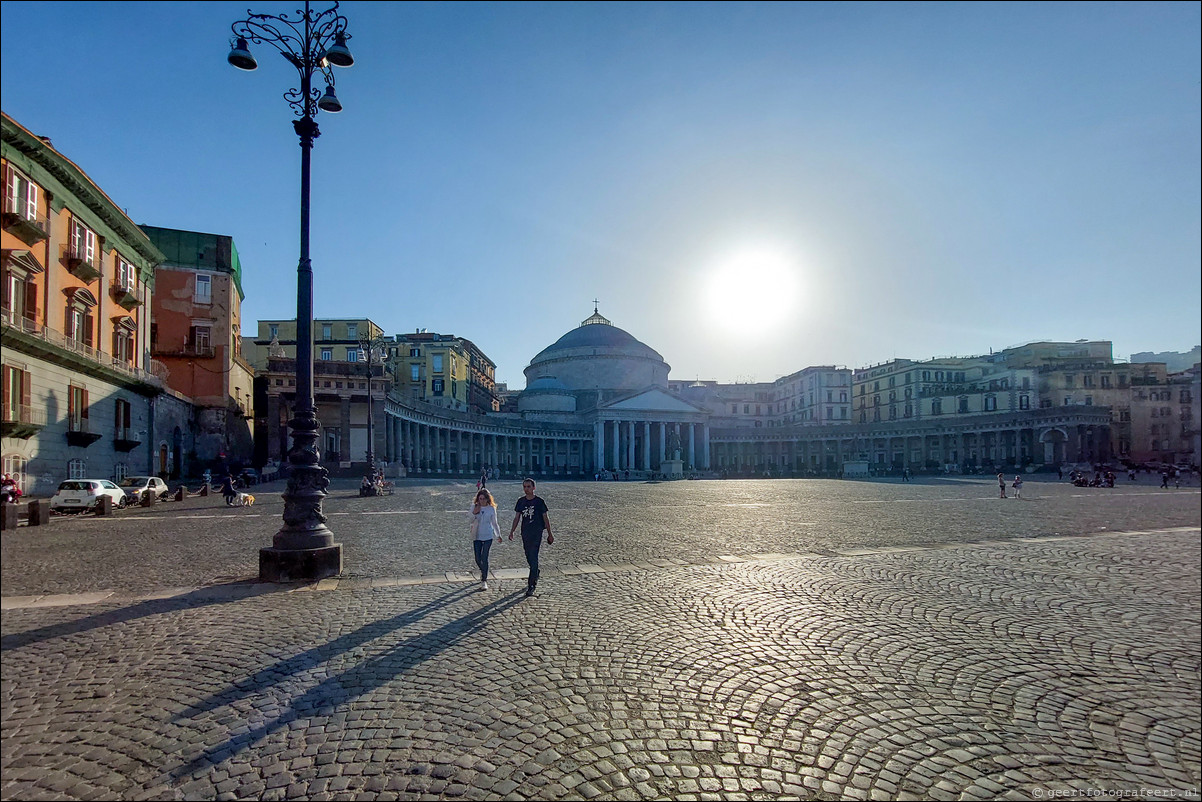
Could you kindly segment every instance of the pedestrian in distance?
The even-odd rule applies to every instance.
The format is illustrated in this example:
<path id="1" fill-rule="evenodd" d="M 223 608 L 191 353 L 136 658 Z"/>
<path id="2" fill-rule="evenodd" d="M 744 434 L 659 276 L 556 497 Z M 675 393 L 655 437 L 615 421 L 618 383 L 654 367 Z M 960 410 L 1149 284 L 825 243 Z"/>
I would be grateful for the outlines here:
<path id="1" fill-rule="evenodd" d="M 233 475 L 227 472 L 222 484 L 222 492 L 226 506 L 231 506 L 238 493 L 234 485 L 234 480 Z"/>
<path id="2" fill-rule="evenodd" d="M 1023 481 L 1021 475 L 1016 475 L 1013 481 L 1014 496 L 1016 499 L 1021 497 L 1021 492 Z"/>
<path id="3" fill-rule="evenodd" d="M 1005 478 L 1003 474 L 999 472 L 997 475 L 999 486 L 999 497 L 1003 499 L 1007 498 L 1006 491 L 1006 482 Z"/>
<path id="4" fill-rule="evenodd" d="M 515 503 L 515 514 L 509 535 L 511 541 L 520 522 L 521 525 L 523 546 L 529 569 L 527 589 L 525 595 L 528 598 L 534 595 L 539 575 L 539 552 L 542 542 L 542 531 L 546 530 L 548 546 L 554 543 L 547 507 L 544 501 L 535 494 L 535 481 L 531 478 L 525 478 L 522 484 L 524 496 Z"/>
<path id="5" fill-rule="evenodd" d="M 482 468 L 482 472 L 477 484 L 477 489 L 484 489 L 486 486 L 488 475 L 486 468 Z"/>
<path id="6" fill-rule="evenodd" d="M 471 527 L 475 562 L 481 573 L 479 591 L 488 591 L 487 579 L 489 568 L 489 553 L 494 541 L 498 543 L 502 542 L 501 533 L 496 513 L 496 503 L 489 490 L 481 488 L 476 495 L 474 504 L 471 510 L 472 522 Z"/>

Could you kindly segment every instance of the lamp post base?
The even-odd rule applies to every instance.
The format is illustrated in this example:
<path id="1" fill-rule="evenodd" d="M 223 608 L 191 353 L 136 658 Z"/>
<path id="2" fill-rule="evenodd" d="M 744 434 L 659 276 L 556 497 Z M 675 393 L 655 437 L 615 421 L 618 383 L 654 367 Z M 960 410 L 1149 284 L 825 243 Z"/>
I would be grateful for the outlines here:
<path id="1" fill-rule="evenodd" d="M 328 546 L 306 549 L 294 549 L 264 548 L 260 549 L 260 581 L 278 583 L 304 581 L 310 582 L 339 575 L 342 571 L 342 543 Z"/>

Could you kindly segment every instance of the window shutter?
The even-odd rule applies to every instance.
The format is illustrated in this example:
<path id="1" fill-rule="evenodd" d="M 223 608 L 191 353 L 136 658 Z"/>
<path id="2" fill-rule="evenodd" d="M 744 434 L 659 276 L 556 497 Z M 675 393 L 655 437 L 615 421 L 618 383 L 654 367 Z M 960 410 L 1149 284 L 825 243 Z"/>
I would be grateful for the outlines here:
<path id="1" fill-rule="evenodd" d="M 84 344 L 89 347 L 92 347 L 94 342 L 94 317 L 88 313 L 83 316 L 84 324 Z"/>
<path id="2" fill-rule="evenodd" d="M 3 368 L 2 389 L 3 394 L 2 398 L 4 407 L 8 407 L 11 401 L 10 391 L 12 383 L 12 379 L 17 378 L 18 375 L 15 370 L 6 366 Z M 18 414 L 17 410 L 6 409 L 5 420 L 19 420 Z"/>
<path id="3" fill-rule="evenodd" d="M 129 402 L 124 402 L 123 407 L 123 426 L 127 431 L 131 426 L 131 413 L 132 407 Z"/>
<path id="4" fill-rule="evenodd" d="M 80 389 L 81 401 L 80 417 L 86 420 L 89 416 L 88 391 L 86 389 Z"/>
<path id="5" fill-rule="evenodd" d="M 27 182 L 27 216 L 29 220 L 37 220 L 38 200 L 38 189 L 37 185 L 31 182 Z"/>
<path id="6" fill-rule="evenodd" d="M 68 396 L 68 417 L 69 421 L 74 421 L 77 413 L 77 397 L 78 389 L 70 385 Z M 72 425 L 72 430 L 75 430 Z"/>
<path id="7" fill-rule="evenodd" d="M 38 317 L 38 287 L 32 280 L 26 280 L 25 285 L 25 317 L 30 320 L 36 320 Z"/>
<path id="8" fill-rule="evenodd" d="M 96 248 L 96 234 L 89 229 L 85 229 L 86 239 L 86 255 L 87 261 L 91 264 L 95 264 L 94 260 Z"/>
<path id="9" fill-rule="evenodd" d="M 6 164 L 4 174 L 6 190 L 6 199 L 9 201 L 5 208 L 15 211 L 19 210 L 20 206 L 20 201 L 17 175 L 15 171 L 11 166 Z"/>
<path id="10" fill-rule="evenodd" d="M 112 336 L 112 356 L 119 358 L 120 356 L 120 335 L 119 331 L 115 330 Z"/>

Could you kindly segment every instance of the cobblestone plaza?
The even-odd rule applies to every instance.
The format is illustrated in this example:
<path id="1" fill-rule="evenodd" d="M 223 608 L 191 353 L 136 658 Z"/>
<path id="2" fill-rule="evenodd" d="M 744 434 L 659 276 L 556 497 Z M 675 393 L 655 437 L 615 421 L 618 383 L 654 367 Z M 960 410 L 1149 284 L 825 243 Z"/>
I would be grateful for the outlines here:
<path id="1" fill-rule="evenodd" d="M 279 527 L 281 485 L 258 488 L 256 506 L 228 509 L 214 496 L 3 534 L 2 796 L 7 799 L 553 798 L 620 799 L 1052 798 L 1063 791 L 1100 791 L 1196 798 L 1202 768 L 1200 638 L 1200 499 L 1197 487 L 1161 490 L 1150 480 L 1107 490 L 1028 480 L 1021 499 L 998 500 L 995 480 L 960 478 L 909 483 L 804 480 L 540 484 L 556 532 L 536 598 L 523 600 L 525 564 L 516 542 L 494 548 L 492 590 L 475 591 L 466 513 L 475 485 L 462 482 L 402 482 L 394 496 L 360 499 L 352 485 L 336 486 L 325 507 L 345 554 L 345 575 L 307 587 L 255 583 L 257 552 Z M 519 485 L 494 483 L 505 532 Z"/>

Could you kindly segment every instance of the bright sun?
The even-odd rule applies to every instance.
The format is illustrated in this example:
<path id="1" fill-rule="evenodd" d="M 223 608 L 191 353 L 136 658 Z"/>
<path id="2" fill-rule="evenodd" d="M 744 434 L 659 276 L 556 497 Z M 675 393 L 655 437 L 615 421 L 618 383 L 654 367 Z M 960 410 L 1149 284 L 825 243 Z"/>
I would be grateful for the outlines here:
<path id="1" fill-rule="evenodd" d="M 727 328 L 746 331 L 750 333 L 777 328 L 787 319 L 798 314 L 796 298 L 797 284 L 796 268 L 791 259 L 781 252 L 767 249 L 750 249 L 737 252 L 717 262 L 709 274 L 706 287 L 706 299 L 711 319 Z"/>

